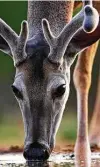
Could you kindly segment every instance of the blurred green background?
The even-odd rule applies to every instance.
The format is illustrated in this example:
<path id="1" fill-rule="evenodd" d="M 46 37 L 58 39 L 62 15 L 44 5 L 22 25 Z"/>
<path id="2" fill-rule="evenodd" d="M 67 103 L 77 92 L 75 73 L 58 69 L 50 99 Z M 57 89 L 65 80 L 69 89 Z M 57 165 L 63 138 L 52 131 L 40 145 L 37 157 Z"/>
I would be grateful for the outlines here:
<path id="1" fill-rule="evenodd" d="M 13 82 L 15 70 L 13 66 L 13 62 L 11 58 L 5 54 L 0 51 L 0 147 L 8 147 L 11 145 L 17 145 L 21 146 L 23 144 L 24 140 L 24 133 L 23 126 L 20 109 L 12 93 L 11 87 L 10 86 Z M 76 98 L 75 89 L 74 89 L 72 76 L 75 63 L 74 63 L 71 69 L 71 83 L 70 94 L 69 99 L 67 103 L 63 118 L 57 137 L 57 141 L 61 141 L 74 142 L 76 138 L 77 121 L 76 120 L 77 115 L 76 108 Z M 0 1 L 0 17 L 6 21 L 18 34 L 20 30 L 20 25 L 22 20 L 26 19 L 27 11 L 27 3 L 26 1 L 18 2 L 20 1 L 15 2 L 11 1 L 11 2 L 4 1 Z M 100 57 L 99 53 L 100 51 L 98 50 L 94 64 L 93 69 L 92 85 L 90 90 L 89 101 L 89 121 L 91 118 L 92 112 L 95 100 L 95 96 L 97 87 L 97 83 L 99 72 Z"/>

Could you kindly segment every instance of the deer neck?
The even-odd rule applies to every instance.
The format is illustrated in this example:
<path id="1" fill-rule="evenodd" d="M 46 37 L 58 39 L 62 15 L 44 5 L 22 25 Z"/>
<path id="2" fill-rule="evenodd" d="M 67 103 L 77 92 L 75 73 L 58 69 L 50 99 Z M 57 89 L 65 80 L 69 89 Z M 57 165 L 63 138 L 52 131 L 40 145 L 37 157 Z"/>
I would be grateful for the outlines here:
<path id="1" fill-rule="evenodd" d="M 50 23 L 51 29 L 54 35 L 57 36 L 61 31 L 65 25 L 65 24 L 69 22 L 72 16 L 73 11 L 73 7 L 74 3 L 73 1 L 28 1 L 28 13 L 27 18 L 29 26 L 29 38 L 32 38 L 33 36 L 38 34 L 42 32 L 41 20 L 44 18 L 48 19 L 49 23 Z"/>

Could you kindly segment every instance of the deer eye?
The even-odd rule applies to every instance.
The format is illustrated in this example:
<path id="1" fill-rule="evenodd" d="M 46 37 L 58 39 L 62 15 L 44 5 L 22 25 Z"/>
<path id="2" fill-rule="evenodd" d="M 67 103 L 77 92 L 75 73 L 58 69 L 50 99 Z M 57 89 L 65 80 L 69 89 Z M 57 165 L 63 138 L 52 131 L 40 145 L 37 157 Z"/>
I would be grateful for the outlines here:
<path id="1" fill-rule="evenodd" d="M 13 85 L 11 86 L 13 91 L 13 92 L 17 98 L 22 99 L 23 99 L 23 95 L 22 95 L 21 91 L 17 90 L 19 89 L 17 88 Z"/>
<path id="2" fill-rule="evenodd" d="M 64 94 L 66 89 L 66 85 L 65 84 L 61 84 L 63 85 L 58 86 L 55 91 L 54 94 L 55 97 L 60 97 L 64 95 L 62 94 Z"/>

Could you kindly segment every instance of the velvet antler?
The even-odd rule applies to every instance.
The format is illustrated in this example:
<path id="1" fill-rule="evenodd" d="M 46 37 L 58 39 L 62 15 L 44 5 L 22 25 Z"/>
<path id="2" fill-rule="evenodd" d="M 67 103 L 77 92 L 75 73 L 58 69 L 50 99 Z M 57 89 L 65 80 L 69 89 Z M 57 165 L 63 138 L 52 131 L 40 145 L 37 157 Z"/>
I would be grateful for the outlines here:
<path id="1" fill-rule="evenodd" d="M 45 38 L 47 41 L 50 47 L 50 51 L 49 56 L 48 56 L 51 61 L 57 63 L 61 63 L 61 60 L 65 53 L 67 47 L 70 41 L 74 35 L 80 28 L 82 25 L 83 23 L 83 28 L 85 32 L 89 33 L 93 32 L 96 28 L 98 24 L 99 20 L 99 16 L 97 11 L 92 6 L 92 0 L 88 1 L 88 6 L 87 4 L 84 0 L 83 3 L 83 8 L 72 20 L 69 24 L 67 24 L 59 35 L 58 37 L 54 37 L 50 29 L 49 22 L 45 19 L 42 20 L 43 33 L 44 33 Z"/>
<path id="2" fill-rule="evenodd" d="M 28 26 L 27 21 L 23 21 L 21 25 L 21 29 L 19 37 L 2 19 L 0 19 L 0 34 L 6 41 L 10 47 L 12 55 L 13 55 L 14 64 L 15 66 L 26 58 L 25 48 L 28 35 Z"/>

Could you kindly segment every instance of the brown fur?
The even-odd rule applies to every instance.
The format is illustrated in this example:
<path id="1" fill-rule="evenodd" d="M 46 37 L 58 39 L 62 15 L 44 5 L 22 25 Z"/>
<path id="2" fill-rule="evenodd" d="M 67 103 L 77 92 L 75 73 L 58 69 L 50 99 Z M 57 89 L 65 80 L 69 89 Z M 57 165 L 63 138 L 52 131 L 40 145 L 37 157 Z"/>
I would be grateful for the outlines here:
<path id="1" fill-rule="evenodd" d="M 83 159 L 84 159 L 84 166 L 90 166 L 91 161 L 90 150 L 88 135 L 88 97 L 89 91 L 91 84 L 91 78 L 93 63 L 96 52 L 98 45 L 99 42 L 96 42 L 96 43 L 92 45 L 88 48 L 82 52 L 78 58 L 74 72 L 73 78 L 75 86 L 77 93 L 77 102 L 78 126 L 77 139 L 75 147 L 75 149 L 76 157 L 75 155 L 76 163 L 79 167 L 81 163 L 80 161 Z M 93 126 L 94 122 L 96 127 L 97 119 L 96 114 L 99 116 L 96 112 L 94 115 L 94 118 L 92 122 L 92 125 L 91 130 L 92 128 L 94 132 Z M 97 6 L 99 5 L 95 3 L 95 6 Z M 98 105 L 99 104 L 97 100 L 97 107 Z M 97 98 L 100 98 L 100 95 L 98 95 L 99 97 Z M 99 90 L 100 88 L 100 87 L 98 88 Z M 100 122 L 99 120 L 98 122 Z M 97 134 L 96 132 L 95 134 Z"/>
<path id="2" fill-rule="evenodd" d="M 90 141 L 91 145 L 98 145 L 96 146 L 100 147 L 100 77 L 99 75 L 98 84 L 97 93 L 95 105 L 93 115 L 90 126 Z"/>
<path id="3" fill-rule="evenodd" d="M 98 42 L 97 42 L 82 52 L 78 58 L 76 66 L 74 72 L 74 82 L 76 89 L 82 92 L 88 92 L 91 84 L 91 74 L 92 70 L 93 62 L 95 55 L 98 45 Z"/>
<path id="4" fill-rule="evenodd" d="M 86 93 L 88 98 L 89 89 L 91 85 L 91 76 L 93 63 L 96 52 L 96 51 L 98 47 L 99 42 L 97 42 L 91 46 L 82 53 L 78 59 L 74 72 L 74 83 L 76 88 L 78 92 L 85 92 L 85 95 Z M 100 128 L 100 92 L 100 79 L 99 77 L 98 82 L 97 96 L 96 100 L 93 115 L 91 122 L 89 134 L 90 140 L 91 145 L 95 144 L 99 146 L 100 146 L 100 132 L 99 134 Z M 98 1 L 94 1 L 93 3 L 95 8 L 97 9 L 100 14 L 100 2 Z M 75 8 L 80 7 L 81 5 L 81 3 L 75 3 Z"/>
<path id="5" fill-rule="evenodd" d="M 99 75 L 98 84 L 97 92 L 96 99 L 94 109 L 92 119 L 91 121 L 89 134 L 90 140 L 91 145 L 98 145 L 96 146 L 100 147 L 100 77 Z M 98 1 L 93 3 L 95 4 L 94 5 L 100 14 L 100 2 Z"/>

